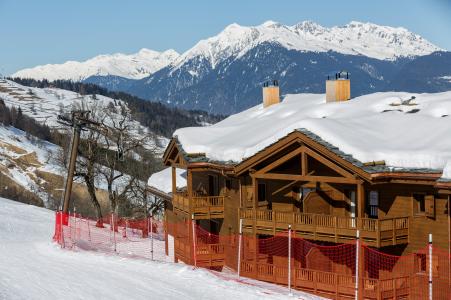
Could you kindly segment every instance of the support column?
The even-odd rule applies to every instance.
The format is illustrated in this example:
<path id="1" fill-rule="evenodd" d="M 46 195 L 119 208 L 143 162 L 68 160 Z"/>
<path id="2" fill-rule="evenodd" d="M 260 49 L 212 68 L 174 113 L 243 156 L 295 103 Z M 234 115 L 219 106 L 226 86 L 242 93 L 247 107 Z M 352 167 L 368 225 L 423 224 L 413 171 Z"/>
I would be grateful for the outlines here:
<path id="1" fill-rule="evenodd" d="M 364 218 L 365 216 L 365 192 L 363 184 L 363 182 L 359 182 L 357 185 L 357 209 L 358 214 L 357 217 L 360 218 Z"/>
<path id="2" fill-rule="evenodd" d="M 176 192 L 176 169 L 173 165 L 172 168 L 172 192 L 173 198 Z"/>
<path id="3" fill-rule="evenodd" d="M 189 213 L 192 214 L 192 215 L 194 219 L 194 206 L 193 199 L 192 180 L 192 171 L 191 169 L 187 169 L 187 189 L 189 205 Z"/>
<path id="4" fill-rule="evenodd" d="M 302 152 L 301 155 L 301 175 L 306 176 L 308 172 L 308 168 L 307 155 L 305 152 Z"/>
<path id="5" fill-rule="evenodd" d="M 257 209 L 258 205 L 258 179 L 251 175 L 252 177 L 252 183 L 254 191 L 253 196 L 254 197 L 253 206 L 254 209 Z"/>

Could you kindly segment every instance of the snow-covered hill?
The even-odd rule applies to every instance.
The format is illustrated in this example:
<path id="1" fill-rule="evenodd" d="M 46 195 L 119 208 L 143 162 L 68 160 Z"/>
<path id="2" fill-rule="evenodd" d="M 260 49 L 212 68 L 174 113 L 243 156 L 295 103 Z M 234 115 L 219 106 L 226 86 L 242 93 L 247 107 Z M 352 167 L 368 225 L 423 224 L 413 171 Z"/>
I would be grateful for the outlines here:
<path id="1" fill-rule="evenodd" d="M 130 79 L 140 79 L 148 76 L 154 73 L 160 69 L 172 63 L 179 55 L 177 52 L 171 49 L 163 52 L 159 52 L 143 48 L 138 53 L 129 55 L 118 53 L 110 55 L 100 55 L 83 62 L 73 61 L 69 61 L 62 64 L 49 64 L 21 70 L 12 75 L 12 77 L 31 78 L 39 80 L 45 79 L 52 81 L 59 79 L 78 81 L 85 79 L 92 76 L 103 76 L 112 75 Z"/>
<path id="2" fill-rule="evenodd" d="M 220 278 L 206 270 L 193 268 L 186 265 L 102 255 L 96 252 L 63 250 L 51 242 L 54 226 L 54 212 L 44 209 L 0 198 L 0 300 L 31 299 L 35 300 L 72 299 L 188 299 L 292 299 L 285 287 L 249 280 L 244 284 L 235 281 L 236 275 L 230 275 L 228 281 L 226 273 Z M 321 299 L 301 292 L 294 292 L 295 299 Z"/>
<path id="3" fill-rule="evenodd" d="M 53 88 L 40 88 L 26 87 L 9 80 L 0 80 L 0 97 L 8 107 L 20 107 L 23 113 L 28 116 L 33 118 L 39 122 L 53 128 L 61 128 L 61 125 L 57 121 L 58 114 L 67 113 L 84 103 L 91 108 L 95 107 L 99 111 L 108 111 L 112 118 L 105 119 L 108 124 L 116 120 L 122 120 L 121 109 L 127 109 L 127 104 L 123 101 L 99 95 L 81 95 L 77 93 L 65 90 Z M 150 148 L 163 151 L 168 141 L 166 138 L 154 135 L 149 129 L 143 126 L 138 121 L 131 121 L 131 131 L 135 136 L 140 137 L 147 136 L 146 145 Z"/>

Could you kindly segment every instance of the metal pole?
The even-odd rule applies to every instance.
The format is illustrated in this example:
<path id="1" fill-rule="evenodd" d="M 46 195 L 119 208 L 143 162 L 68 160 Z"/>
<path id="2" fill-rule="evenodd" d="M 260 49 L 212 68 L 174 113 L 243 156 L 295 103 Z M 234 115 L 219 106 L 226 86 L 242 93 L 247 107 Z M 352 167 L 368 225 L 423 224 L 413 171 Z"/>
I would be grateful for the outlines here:
<path id="1" fill-rule="evenodd" d="M 67 214 L 69 209 L 71 193 L 72 189 L 73 179 L 76 163 L 77 156 L 77 152 L 80 139 L 80 133 L 81 129 L 77 124 L 76 126 L 75 124 L 73 137 L 71 150 L 70 159 L 68 170 L 68 174 L 66 180 L 66 184 L 64 193 L 63 212 Z"/>
<path id="2" fill-rule="evenodd" d="M 90 226 L 90 221 L 88 217 L 86 220 L 87 221 L 88 233 L 88 241 L 91 242 Z"/>
<path id="3" fill-rule="evenodd" d="M 238 277 L 240 277 L 241 267 L 241 260 L 242 236 L 242 227 L 243 219 L 240 219 L 239 226 L 239 233 L 238 250 L 238 265 L 237 267 Z"/>
<path id="4" fill-rule="evenodd" d="M 433 286 L 432 279 L 433 281 L 433 276 L 432 255 L 432 234 L 429 234 L 429 246 L 428 244 L 429 252 L 429 300 L 432 300 L 433 298 Z"/>
<path id="5" fill-rule="evenodd" d="M 357 230 L 356 237 L 356 252 L 355 271 L 355 300 L 358 300 L 359 294 L 358 295 L 359 281 L 359 264 L 360 246 L 360 232 L 361 231 Z"/>
<path id="6" fill-rule="evenodd" d="M 191 219 L 192 225 L 193 243 L 193 250 L 194 266 L 197 267 L 197 262 L 196 253 L 197 249 L 196 242 L 196 236 L 195 225 L 194 214 L 192 214 L 192 221 Z"/>
<path id="7" fill-rule="evenodd" d="M 111 217 L 112 219 L 112 226 L 113 232 L 114 248 L 115 253 L 117 249 L 116 246 L 116 241 L 115 226 L 114 212 L 113 212 Z"/>
<path id="8" fill-rule="evenodd" d="M 151 246 L 151 260 L 154 260 L 154 255 L 153 238 L 153 218 L 151 214 L 150 219 L 150 230 Z"/>
<path id="9" fill-rule="evenodd" d="M 73 240 L 72 244 L 76 246 L 77 232 L 77 226 L 76 211 L 76 207 L 74 206 L 73 214 L 74 222 L 74 231 Z"/>
<path id="10" fill-rule="evenodd" d="M 64 248 L 64 244 L 63 229 L 63 214 L 61 210 L 60 212 L 60 242 L 61 248 Z"/>
<path id="11" fill-rule="evenodd" d="M 292 295 L 291 286 L 291 225 L 289 225 L 288 228 L 288 283 L 289 293 L 290 297 Z"/>

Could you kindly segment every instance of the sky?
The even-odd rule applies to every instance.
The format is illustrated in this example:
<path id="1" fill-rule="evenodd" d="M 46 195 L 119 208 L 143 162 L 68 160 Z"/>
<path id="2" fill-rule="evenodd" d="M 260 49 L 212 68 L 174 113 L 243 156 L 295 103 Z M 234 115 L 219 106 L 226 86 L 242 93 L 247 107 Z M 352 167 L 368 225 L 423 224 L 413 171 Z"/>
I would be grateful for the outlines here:
<path id="1" fill-rule="evenodd" d="M 258 25 L 269 19 L 288 25 L 292 25 L 305 20 L 310 20 L 326 26 L 344 25 L 353 20 L 392 26 L 402 26 L 420 35 L 443 49 L 451 50 L 451 0 L 380 0 L 376 1 L 350 0 L 335 1 L 273 0 L 139 0 L 120 1 L 114 0 L 0 0 L 0 74 L 7 75 L 24 68 L 49 63 L 60 63 L 70 60 L 85 60 L 97 55 L 120 52 L 125 53 L 134 53 L 143 48 L 147 48 L 160 51 L 172 48 L 181 53 L 192 47 L 200 40 L 215 35 L 231 23 L 249 26 Z"/>

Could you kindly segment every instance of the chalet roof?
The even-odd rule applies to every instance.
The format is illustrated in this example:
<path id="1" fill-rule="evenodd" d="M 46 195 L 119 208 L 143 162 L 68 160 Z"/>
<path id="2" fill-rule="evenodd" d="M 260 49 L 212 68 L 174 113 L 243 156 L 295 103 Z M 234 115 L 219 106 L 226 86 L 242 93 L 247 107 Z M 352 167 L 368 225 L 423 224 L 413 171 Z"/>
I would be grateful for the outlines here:
<path id="1" fill-rule="evenodd" d="M 264 108 L 260 105 L 231 116 L 212 126 L 196 128 L 183 128 L 174 133 L 178 148 L 188 162 L 206 162 L 235 166 L 254 156 L 295 131 L 299 132 L 323 146 L 345 160 L 369 173 L 407 172 L 422 173 L 441 173 L 451 158 L 451 92 L 431 94 L 417 94 L 397 92 L 387 92 L 362 96 L 343 103 L 325 103 L 325 96 L 321 94 L 309 94 L 289 95 L 279 104 Z M 387 165 L 369 165 L 373 161 L 385 161 Z"/>
<path id="2" fill-rule="evenodd" d="M 162 192 L 168 194 L 172 192 L 172 173 L 171 166 L 162 170 L 151 175 L 148 180 L 148 187 L 151 187 L 157 189 Z M 176 168 L 176 178 L 177 188 L 183 188 L 187 186 L 186 179 L 186 170 Z"/>

